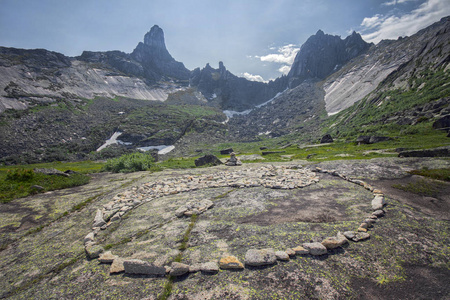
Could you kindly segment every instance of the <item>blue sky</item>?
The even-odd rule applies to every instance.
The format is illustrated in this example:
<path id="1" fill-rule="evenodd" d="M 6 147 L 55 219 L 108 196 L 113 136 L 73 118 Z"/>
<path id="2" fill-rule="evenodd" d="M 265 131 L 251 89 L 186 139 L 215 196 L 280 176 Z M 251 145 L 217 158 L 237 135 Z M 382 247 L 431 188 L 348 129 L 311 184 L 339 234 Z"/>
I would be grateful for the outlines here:
<path id="1" fill-rule="evenodd" d="M 76 0 L 0 0 L 0 46 L 31 49 L 43 48 L 72 56 L 80 55 L 83 50 L 98 51 L 117 50 L 130 53 L 156 23 L 164 30 L 167 49 L 175 59 L 184 63 L 188 69 L 203 67 L 208 63 L 217 68 L 220 60 L 234 74 L 256 80 L 267 80 L 276 78 L 287 72 L 301 44 L 320 29 L 326 33 L 346 37 L 354 30 L 360 33 L 366 41 L 378 43 L 381 39 L 410 35 L 450 14 L 450 0 L 244 0 Z"/>

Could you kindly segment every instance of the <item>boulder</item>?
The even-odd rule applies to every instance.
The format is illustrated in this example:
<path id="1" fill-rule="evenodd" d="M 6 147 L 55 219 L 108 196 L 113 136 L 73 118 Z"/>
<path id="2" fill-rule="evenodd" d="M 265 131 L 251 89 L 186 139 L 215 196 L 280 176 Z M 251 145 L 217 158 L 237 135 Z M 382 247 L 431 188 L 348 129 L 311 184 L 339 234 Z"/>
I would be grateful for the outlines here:
<path id="1" fill-rule="evenodd" d="M 223 256 L 219 261 L 219 267 L 222 269 L 244 269 L 244 265 L 234 256 Z"/>
<path id="2" fill-rule="evenodd" d="M 326 143 L 333 143 L 333 139 L 330 134 L 327 134 L 322 137 L 320 142 L 321 144 Z"/>
<path id="3" fill-rule="evenodd" d="M 380 142 L 390 140 L 390 138 L 389 137 L 379 136 L 359 136 L 356 141 L 359 144 L 371 144 Z"/>
<path id="4" fill-rule="evenodd" d="M 209 165 L 214 166 L 221 165 L 222 163 L 216 156 L 209 154 L 195 160 L 195 164 L 197 167 L 202 166 Z"/>
<path id="5" fill-rule="evenodd" d="M 157 266 L 151 263 L 137 259 L 132 259 L 128 260 L 125 260 L 123 263 L 125 273 L 130 274 L 154 275 L 164 275 L 167 273 L 166 272 L 165 268 L 161 266 Z"/>
<path id="6" fill-rule="evenodd" d="M 260 250 L 256 249 L 250 249 L 246 252 L 245 257 L 245 264 L 251 266 L 259 266 L 270 265 L 275 264 L 277 259 L 273 250 L 274 249 L 264 249 Z"/>
<path id="7" fill-rule="evenodd" d="M 169 275 L 174 276 L 181 276 L 189 272 L 189 265 L 178 262 L 173 262 L 170 269 Z"/>
<path id="8" fill-rule="evenodd" d="M 398 156 L 401 157 L 450 157 L 450 146 L 446 146 L 437 148 L 432 149 L 418 150 L 413 150 L 400 152 Z"/>
<path id="9" fill-rule="evenodd" d="M 436 120 L 432 125 L 433 129 L 441 129 L 450 128 L 450 115 L 446 115 Z"/>
<path id="10" fill-rule="evenodd" d="M 234 152 L 232 148 L 230 148 L 226 149 L 220 150 L 220 154 L 223 155 L 225 155 L 230 154 Z"/>
<path id="11" fill-rule="evenodd" d="M 314 243 L 305 243 L 302 245 L 304 248 L 308 250 L 311 255 L 318 256 L 323 255 L 327 253 L 327 249 L 322 243 L 316 242 L 312 242 Z"/>

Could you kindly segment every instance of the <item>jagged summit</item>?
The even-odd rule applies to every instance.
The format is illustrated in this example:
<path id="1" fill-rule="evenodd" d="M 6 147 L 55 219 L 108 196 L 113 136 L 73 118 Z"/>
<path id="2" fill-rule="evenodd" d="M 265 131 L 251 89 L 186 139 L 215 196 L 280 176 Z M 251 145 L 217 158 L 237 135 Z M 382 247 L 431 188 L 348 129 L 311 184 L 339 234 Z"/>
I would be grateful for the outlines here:
<path id="1" fill-rule="evenodd" d="M 295 87 L 307 79 L 323 79 L 341 67 L 345 63 L 367 50 L 372 45 L 365 42 L 358 33 L 354 32 L 344 40 L 337 36 L 326 34 L 321 30 L 318 30 L 316 34 L 310 37 L 302 46 L 296 57 L 288 75 L 291 87 Z"/>
<path id="2" fill-rule="evenodd" d="M 152 47 L 161 48 L 166 48 L 165 43 L 163 30 L 157 25 L 154 25 L 149 32 L 145 34 L 144 39 L 144 44 L 145 44 Z"/>

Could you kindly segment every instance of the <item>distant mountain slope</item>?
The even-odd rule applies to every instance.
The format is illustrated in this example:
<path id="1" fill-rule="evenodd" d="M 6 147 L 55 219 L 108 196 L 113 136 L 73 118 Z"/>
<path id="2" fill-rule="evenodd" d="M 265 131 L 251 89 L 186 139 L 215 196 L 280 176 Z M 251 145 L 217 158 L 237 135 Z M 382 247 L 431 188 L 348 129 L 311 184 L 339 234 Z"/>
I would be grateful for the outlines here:
<path id="1" fill-rule="evenodd" d="M 378 87 L 383 81 L 387 80 L 395 86 L 407 88 L 409 79 L 417 76 L 417 65 L 429 66 L 434 69 L 449 61 L 450 17 L 447 17 L 409 37 L 382 41 L 368 50 L 366 54 L 358 56 L 335 73 L 328 77 L 324 83 L 326 109 L 329 114 L 333 114 L 351 106 L 355 102 L 360 100 Z"/>
<path id="2" fill-rule="evenodd" d="M 164 101 L 171 93 L 187 86 L 190 72 L 183 64 L 174 60 L 165 47 L 163 31 L 155 25 L 144 37 L 144 43 L 140 43 L 132 54 L 127 54 L 119 51 L 97 52 L 84 52 L 81 56 L 74 58 L 67 57 L 59 53 L 48 51 L 43 49 L 29 50 L 0 47 L 0 113 L 6 109 L 24 109 L 42 104 L 51 104 L 63 99 L 76 102 L 82 99 L 92 99 L 96 97 L 102 97 L 113 98 L 117 96 L 139 99 Z"/>

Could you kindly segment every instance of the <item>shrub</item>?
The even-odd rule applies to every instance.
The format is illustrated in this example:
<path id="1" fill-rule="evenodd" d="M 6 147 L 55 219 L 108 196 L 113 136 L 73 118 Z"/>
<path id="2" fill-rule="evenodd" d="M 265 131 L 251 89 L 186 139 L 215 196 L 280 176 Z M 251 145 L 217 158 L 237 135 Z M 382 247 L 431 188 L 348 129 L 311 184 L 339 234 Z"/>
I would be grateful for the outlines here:
<path id="1" fill-rule="evenodd" d="M 120 157 L 108 160 L 104 166 L 104 170 L 109 171 L 116 173 L 122 172 L 125 173 L 141 171 L 158 170 L 158 168 L 154 164 L 154 159 L 150 153 L 146 153 L 136 152 L 137 153 L 125 154 Z"/>
<path id="2" fill-rule="evenodd" d="M 16 169 L 14 170 L 9 170 L 7 171 L 6 180 L 13 181 L 23 182 L 32 180 L 34 178 L 35 174 L 33 170 L 29 169 Z"/>

